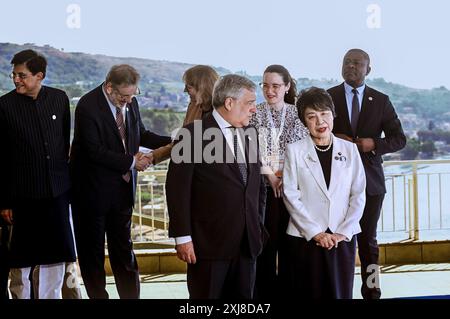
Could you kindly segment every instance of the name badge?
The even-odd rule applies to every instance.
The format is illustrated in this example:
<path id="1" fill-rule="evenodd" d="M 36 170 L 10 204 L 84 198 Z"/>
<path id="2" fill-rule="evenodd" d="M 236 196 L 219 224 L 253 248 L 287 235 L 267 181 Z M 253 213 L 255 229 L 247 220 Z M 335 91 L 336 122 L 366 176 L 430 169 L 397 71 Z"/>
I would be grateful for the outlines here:
<path id="1" fill-rule="evenodd" d="M 283 168 L 284 164 L 284 156 L 282 155 L 272 155 L 267 157 L 267 165 L 271 167 L 272 171 L 274 172 L 277 177 L 282 177 Z"/>

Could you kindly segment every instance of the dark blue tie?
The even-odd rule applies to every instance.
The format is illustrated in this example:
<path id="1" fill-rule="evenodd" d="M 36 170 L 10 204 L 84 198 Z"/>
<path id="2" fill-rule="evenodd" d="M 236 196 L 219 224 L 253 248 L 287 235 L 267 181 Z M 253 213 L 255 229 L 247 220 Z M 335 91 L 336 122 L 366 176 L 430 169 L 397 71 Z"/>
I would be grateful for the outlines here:
<path id="1" fill-rule="evenodd" d="M 359 92 L 355 89 L 352 90 L 353 94 L 352 105 L 351 124 L 352 129 L 354 137 L 358 136 L 357 135 L 357 130 L 359 115 L 360 112 L 358 94 Z"/>

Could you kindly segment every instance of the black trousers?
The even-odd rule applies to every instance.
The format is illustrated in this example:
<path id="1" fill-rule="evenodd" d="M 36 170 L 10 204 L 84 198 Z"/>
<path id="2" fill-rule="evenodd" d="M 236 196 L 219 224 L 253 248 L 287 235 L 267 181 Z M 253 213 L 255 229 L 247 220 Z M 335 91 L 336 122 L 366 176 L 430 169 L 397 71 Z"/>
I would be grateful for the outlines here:
<path id="1" fill-rule="evenodd" d="M 255 298 L 260 299 L 264 299 L 283 298 L 286 291 L 286 231 L 290 216 L 286 208 L 282 198 L 276 198 L 271 187 L 267 187 L 266 211 L 264 224 L 269 234 L 268 240 L 261 254 L 257 259 L 256 274 Z"/>
<path id="2" fill-rule="evenodd" d="M 197 259 L 196 264 L 188 264 L 187 273 L 187 282 L 190 299 L 252 299 L 253 297 L 256 273 L 256 258 L 252 258 L 249 253 L 247 237 L 245 234 L 244 239 L 241 244 L 241 248 L 239 253 L 234 259 L 218 260 Z"/>
<path id="3" fill-rule="evenodd" d="M 109 258 L 118 293 L 121 299 L 138 299 L 140 295 L 140 284 L 137 260 L 132 248 L 131 231 L 132 205 L 128 200 L 131 184 L 122 182 L 121 196 L 110 200 L 113 202 L 110 209 L 102 212 L 89 210 L 88 206 L 84 208 L 73 206 L 75 221 L 75 230 L 79 263 L 81 273 L 89 299 L 105 299 L 109 298 L 106 288 L 106 275 L 104 267 L 105 255 L 105 235 L 106 233 Z"/>
<path id="4" fill-rule="evenodd" d="M 9 239 L 9 231 L 7 225 L 0 225 L 0 229 L 1 233 L 0 238 L 0 300 L 9 298 L 8 291 L 9 264 L 8 257 L 8 250 L 7 246 Z"/>
<path id="5" fill-rule="evenodd" d="M 307 241 L 303 238 L 287 235 L 287 245 L 289 261 L 288 268 L 289 297 L 298 301 L 304 299 L 351 299 L 353 290 L 356 249 L 356 240 L 354 236 L 350 242 L 341 241 L 337 247 L 330 250 L 317 246 L 315 240 Z"/>
<path id="6" fill-rule="evenodd" d="M 358 245 L 358 251 L 361 263 L 361 274 L 362 280 L 361 293 L 364 299 L 379 299 L 381 296 L 381 291 L 379 286 L 377 287 L 376 283 L 379 283 L 378 263 L 379 253 L 379 249 L 377 241 L 377 226 L 381 211 L 382 205 L 385 194 L 372 196 L 366 194 L 366 203 L 362 218 L 360 221 L 361 233 L 357 235 Z"/>

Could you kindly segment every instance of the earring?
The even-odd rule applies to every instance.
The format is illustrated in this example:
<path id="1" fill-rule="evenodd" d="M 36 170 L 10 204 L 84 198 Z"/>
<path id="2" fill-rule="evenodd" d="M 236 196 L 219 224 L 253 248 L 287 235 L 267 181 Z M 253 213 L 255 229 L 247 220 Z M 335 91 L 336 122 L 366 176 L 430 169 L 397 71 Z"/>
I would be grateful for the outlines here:
<path id="1" fill-rule="evenodd" d="M 286 91 L 285 93 L 287 96 L 288 92 L 288 91 Z"/>

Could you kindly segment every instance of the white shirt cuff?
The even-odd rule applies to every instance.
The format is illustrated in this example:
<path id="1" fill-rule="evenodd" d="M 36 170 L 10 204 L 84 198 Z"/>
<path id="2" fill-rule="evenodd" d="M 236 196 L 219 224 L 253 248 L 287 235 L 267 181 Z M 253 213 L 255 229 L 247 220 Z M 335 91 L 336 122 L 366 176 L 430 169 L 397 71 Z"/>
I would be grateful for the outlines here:
<path id="1" fill-rule="evenodd" d="M 175 238 L 176 245 L 184 244 L 189 242 L 193 240 L 192 239 L 190 235 L 186 236 L 176 237 Z"/>

